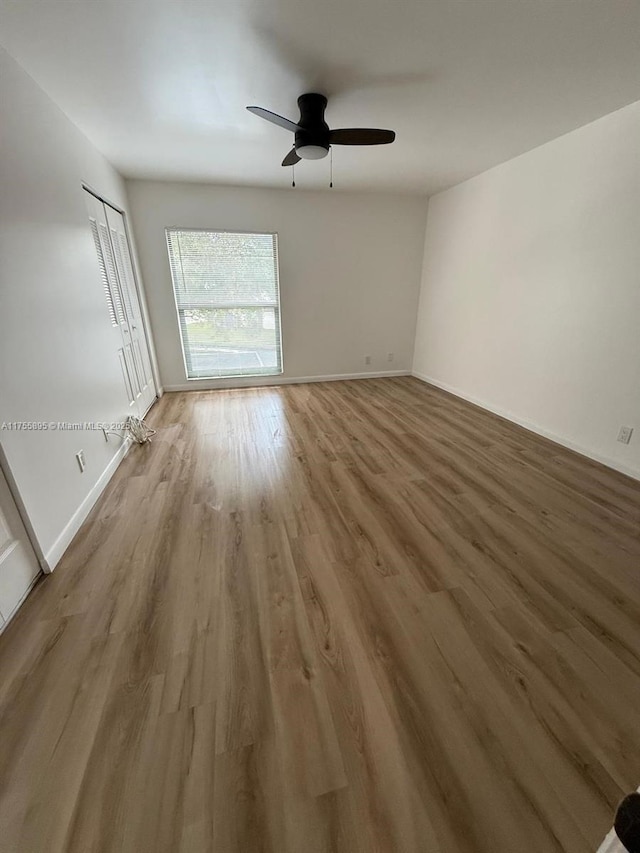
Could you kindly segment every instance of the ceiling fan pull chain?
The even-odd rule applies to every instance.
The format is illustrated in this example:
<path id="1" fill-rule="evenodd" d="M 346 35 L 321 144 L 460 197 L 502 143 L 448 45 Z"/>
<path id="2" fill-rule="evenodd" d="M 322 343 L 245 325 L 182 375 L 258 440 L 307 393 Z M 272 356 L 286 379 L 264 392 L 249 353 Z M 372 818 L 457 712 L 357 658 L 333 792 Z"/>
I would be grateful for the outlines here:
<path id="1" fill-rule="evenodd" d="M 293 164 L 292 167 L 292 187 L 294 188 L 296 187 L 295 180 L 295 164 Z"/>
<path id="2" fill-rule="evenodd" d="M 330 148 L 330 182 L 329 187 L 333 189 L 333 148 Z"/>

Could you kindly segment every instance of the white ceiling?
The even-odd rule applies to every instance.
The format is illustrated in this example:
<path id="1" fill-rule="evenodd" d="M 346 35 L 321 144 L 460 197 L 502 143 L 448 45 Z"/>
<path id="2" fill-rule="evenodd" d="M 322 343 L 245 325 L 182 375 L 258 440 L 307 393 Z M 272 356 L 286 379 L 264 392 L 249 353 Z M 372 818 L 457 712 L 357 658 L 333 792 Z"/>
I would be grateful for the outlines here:
<path id="1" fill-rule="evenodd" d="M 0 0 L 0 41 L 125 176 L 287 187 L 292 173 L 279 164 L 293 143 L 291 134 L 246 112 L 245 105 L 256 104 L 296 120 L 296 97 L 307 90 L 328 94 L 327 120 L 332 127 L 364 125 L 396 129 L 394 145 L 368 148 L 334 147 L 334 182 L 338 188 L 380 189 L 430 193 L 453 184 L 640 98 L 640 0 L 215 0 Z M 299 187 L 327 186 L 329 160 L 300 163 L 295 176 Z"/>

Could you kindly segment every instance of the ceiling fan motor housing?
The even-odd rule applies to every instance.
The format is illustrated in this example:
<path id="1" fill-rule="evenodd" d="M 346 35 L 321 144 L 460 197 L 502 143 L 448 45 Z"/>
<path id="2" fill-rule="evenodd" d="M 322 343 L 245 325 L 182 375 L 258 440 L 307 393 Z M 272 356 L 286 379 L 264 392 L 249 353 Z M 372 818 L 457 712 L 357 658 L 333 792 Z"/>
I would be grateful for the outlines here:
<path id="1" fill-rule="evenodd" d="M 327 104 L 327 99 L 324 95 L 316 93 L 308 93 L 300 96 L 297 101 L 300 111 L 300 118 L 298 122 L 299 129 L 295 134 L 295 149 L 303 157 L 307 154 L 307 159 L 317 159 L 325 155 L 330 147 L 329 139 L 330 129 L 324 118 L 324 114 Z M 314 149 L 324 149 L 324 153 L 319 151 L 313 156 L 309 156 Z M 311 149 L 307 152 L 301 151 L 301 149 Z"/>
<path id="2" fill-rule="evenodd" d="M 283 167 L 293 166 L 302 159 L 316 160 L 327 156 L 332 145 L 348 145 L 363 146 L 389 144 L 395 140 L 395 131 L 373 128 L 343 128 L 331 130 L 325 120 L 324 115 L 328 99 L 320 93 L 306 93 L 298 98 L 300 117 L 298 123 L 256 105 L 247 106 L 247 110 L 269 122 L 294 133 L 294 146 L 287 154 L 282 162 Z"/>

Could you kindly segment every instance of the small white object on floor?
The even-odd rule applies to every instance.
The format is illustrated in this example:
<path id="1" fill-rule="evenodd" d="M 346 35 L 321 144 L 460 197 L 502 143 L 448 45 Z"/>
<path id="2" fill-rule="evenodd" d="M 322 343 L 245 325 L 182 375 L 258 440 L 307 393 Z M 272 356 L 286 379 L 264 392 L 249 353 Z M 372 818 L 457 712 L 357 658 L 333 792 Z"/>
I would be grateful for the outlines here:
<path id="1" fill-rule="evenodd" d="M 126 423 L 126 428 L 133 440 L 139 444 L 143 444 L 151 440 L 151 436 L 155 435 L 156 431 L 146 425 L 146 423 L 141 419 L 135 416 L 128 416 Z"/>

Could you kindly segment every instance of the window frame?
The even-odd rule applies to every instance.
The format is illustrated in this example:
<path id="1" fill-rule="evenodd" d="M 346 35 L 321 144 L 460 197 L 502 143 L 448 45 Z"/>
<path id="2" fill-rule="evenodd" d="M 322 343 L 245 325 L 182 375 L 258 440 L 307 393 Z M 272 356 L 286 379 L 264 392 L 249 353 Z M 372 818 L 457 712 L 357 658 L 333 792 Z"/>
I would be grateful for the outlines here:
<path id="1" fill-rule="evenodd" d="M 281 302 L 279 256 L 279 234 L 275 231 L 266 231 L 242 230 L 223 228 L 174 226 L 165 227 L 165 237 L 172 293 L 176 311 L 177 327 L 183 359 L 186 380 L 195 382 L 249 378 L 267 378 L 280 375 L 284 372 L 281 313 Z M 275 245 L 275 281 L 277 300 L 273 302 L 247 302 L 219 303 L 209 306 L 193 303 L 179 306 L 172 271 L 170 237 L 170 232 L 191 232 L 242 235 L 253 235 L 273 238 Z M 269 372 L 248 373 L 239 371 L 207 376 L 196 376 L 188 375 L 192 372 L 191 353 L 185 347 L 185 338 L 183 331 L 186 326 L 183 315 L 187 310 L 206 310 L 207 307 L 216 310 L 273 308 L 278 345 L 276 349 L 277 367 Z"/>

